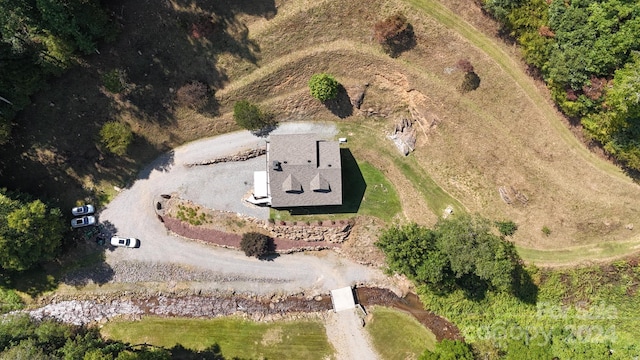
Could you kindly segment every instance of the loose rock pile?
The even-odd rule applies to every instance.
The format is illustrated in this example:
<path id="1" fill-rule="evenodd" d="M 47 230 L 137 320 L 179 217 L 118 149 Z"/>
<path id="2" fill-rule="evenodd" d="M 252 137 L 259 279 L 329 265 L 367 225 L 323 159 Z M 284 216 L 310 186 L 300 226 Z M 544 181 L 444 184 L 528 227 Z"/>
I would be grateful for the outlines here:
<path id="1" fill-rule="evenodd" d="M 55 298 L 51 299 L 51 303 L 39 309 L 27 311 L 32 318 L 38 320 L 53 318 L 63 322 L 78 325 L 104 322 L 117 317 L 123 317 L 131 319 L 138 319 L 143 315 L 152 315 L 168 317 L 212 318 L 220 316 L 241 315 L 257 321 L 270 321 L 285 318 L 302 318 L 312 316 L 318 316 L 332 308 L 330 297 L 326 296 L 319 296 L 308 298 L 302 296 L 274 297 L 270 299 L 264 299 L 230 295 L 220 296 L 198 296 L 194 295 L 178 296 L 171 296 L 163 294 L 152 296 L 145 294 L 125 294 L 115 298 L 96 297 L 92 299 L 78 300 L 70 300 Z"/>
<path id="2" fill-rule="evenodd" d="M 414 121 L 407 118 L 402 118 L 397 122 L 393 131 L 393 132 L 387 137 L 392 140 L 398 149 L 406 156 L 415 149 L 416 141 L 416 132 L 413 126 Z"/>
<path id="3" fill-rule="evenodd" d="M 143 314 L 143 310 L 129 301 L 115 301 L 108 303 L 99 303 L 92 301 L 85 301 L 71 300 L 57 303 L 53 303 L 36 310 L 30 311 L 28 315 L 37 320 L 42 320 L 48 318 L 53 318 L 63 322 L 78 325 L 82 325 L 94 322 L 98 322 L 120 316 L 126 315 L 130 316 Z"/>

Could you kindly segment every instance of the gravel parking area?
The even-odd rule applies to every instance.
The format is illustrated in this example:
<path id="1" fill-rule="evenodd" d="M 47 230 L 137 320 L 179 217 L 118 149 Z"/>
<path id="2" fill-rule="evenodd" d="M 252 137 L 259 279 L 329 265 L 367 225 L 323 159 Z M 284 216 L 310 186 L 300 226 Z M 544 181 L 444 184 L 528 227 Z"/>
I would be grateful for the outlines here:
<path id="1" fill-rule="evenodd" d="M 246 161 L 221 163 L 203 166 L 197 166 L 185 169 L 183 176 L 192 179 L 198 179 L 198 181 L 184 181 L 183 185 L 176 189 L 180 197 L 211 209 L 230 211 L 265 220 L 269 217 L 269 207 L 258 207 L 243 200 L 253 190 L 253 172 L 264 169 L 266 156 L 260 156 Z"/>

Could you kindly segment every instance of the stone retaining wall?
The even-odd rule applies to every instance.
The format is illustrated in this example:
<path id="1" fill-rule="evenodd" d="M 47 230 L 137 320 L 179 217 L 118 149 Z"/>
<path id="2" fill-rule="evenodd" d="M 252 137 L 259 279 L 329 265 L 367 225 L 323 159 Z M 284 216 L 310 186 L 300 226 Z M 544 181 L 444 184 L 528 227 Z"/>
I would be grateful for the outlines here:
<path id="1" fill-rule="evenodd" d="M 296 241 L 304 241 L 308 242 L 325 241 L 331 243 L 341 243 L 345 241 L 349 235 L 351 230 L 351 223 L 326 226 L 316 224 L 304 225 L 277 225 L 268 223 L 265 227 L 271 233 L 272 237 L 284 238 Z"/>
<path id="2" fill-rule="evenodd" d="M 194 163 L 184 164 L 188 167 L 209 165 L 214 164 L 227 162 L 231 162 L 244 161 L 266 154 L 266 148 L 259 148 L 257 149 L 252 149 L 240 152 L 235 154 L 213 159 Z"/>

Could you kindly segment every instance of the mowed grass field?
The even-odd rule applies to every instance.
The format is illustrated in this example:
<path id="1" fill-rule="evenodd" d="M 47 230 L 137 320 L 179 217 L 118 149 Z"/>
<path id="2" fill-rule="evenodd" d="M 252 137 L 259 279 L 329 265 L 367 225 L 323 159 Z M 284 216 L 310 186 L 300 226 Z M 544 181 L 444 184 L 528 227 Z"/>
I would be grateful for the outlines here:
<path id="1" fill-rule="evenodd" d="M 216 3 L 175 1 L 144 3 L 121 0 L 109 4 L 122 27 L 117 42 L 101 45 L 100 53 L 89 57 L 82 65 L 53 82 L 50 89 L 34 98 L 34 104 L 20 115 L 15 144 L 4 169 L 13 169 L 2 184 L 44 196 L 65 207 L 84 200 L 105 202 L 116 193 L 113 186 L 124 187 L 135 178 L 136 171 L 157 155 L 187 141 L 237 129 L 230 115 L 234 102 L 245 98 L 274 113 L 278 121 L 323 120 L 338 121 L 356 160 L 366 162 L 383 173 L 397 190 L 405 219 L 428 225 L 435 223 L 449 204 L 455 212 L 476 212 L 494 220 L 514 220 L 520 227 L 514 238 L 526 259 L 544 263 L 569 263 L 621 255 L 640 247 L 640 191 L 637 184 L 614 166 L 589 152 L 566 128 L 552 106 L 545 91 L 528 78 L 515 54 L 500 41 L 471 26 L 487 22 L 473 1 L 457 1 L 453 9 L 472 9 L 459 16 L 437 1 L 310 1 L 296 0 L 225 2 Z M 405 13 L 416 34 L 416 46 L 394 58 L 387 56 L 372 38 L 373 23 L 399 11 Z M 361 110 L 346 106 L 337 112 L 310 97 L 306 81 L 316 72 L 332 73 L 352 98 L 369 83 Z M 101 124 L 112 119 L 129 123 L 137 137 L 127 156 L 119 159 L 96 147 L 96 137 Z M 415 119 L 418 138 L 415 153 L 404 159 L 386 137 L 401 118 Z M 199 112 L 176 103 L 176 90 L 194 79 L 208 84 L 215 98 Z M 464 74 L 454 66 L 459 59 L 469 59 L 482 80 L 479 89 L 462 95 L 457 88 Z M 127 91 L 117 95 L 105 92 L 100 75 L 114 68 L 127 72 Z M 193 24 L 207 20 L 214 24 L 209 34 L 194 37 Z M 562 248 L 568 252 L 555 257 Z M 500 192 L 511 200 L 505 203 Z"/>
<path id="2" fill-rule="evenodd" d="M 109 339 L 120 340 L 133 344 L 148 344 L 169 349 L 179 345 L 193 351 L 202 351 L 217 345 L 225 358 L 277 359 L 329 359 L 334 357 L 334 350 L 328 341 L 324 324 L 319 320 L 256 322 L 236 317 L 225 317 L 213 319 L 200 319 L 145 317 L 138 321 L 113 320 L 107 323 L 100 330 L 102 335 Z M 435 335 L 411 316 L 403 312 L 390 308 L 375 306 L 370 309 L 370 317 L 365 328 L 371 338 L 372 344 L 383 360 L 416 358 L 427 349 L 433 349 L 436 342 Z"/>
<path id="3" fill-rule="evenodd" d="M 400 311 L 391 308 L 379 307 L 374 307 L 370 310 L 371 318 L 365 327 L 371 337 L 374 347 L 383 359 L 394 360 L 415 359 L 419 357 L 426 349 L 433 350 L 436 343 L 436 338 L 434 334 L 423 326 L 412 316 Z"/>
<path id="4" fill-rule="evenodd" d="M 146 317 L 139 321 L 109 321 L 100 331 L 106 338 L 124 341 L 133 344 L 149 344 L 169 349 L 179 344 L 188 349 L 196 351 L 202 351 L 217 344 L 225 358 L 262 359 L 329 359 L 334 351 L 327 338 L 325 329 L 321 321 L 306 320 L 302 321 L 281 321 L 270 323 L 261 323 L 232 317 L 213 319 L 195 319 Z"/>

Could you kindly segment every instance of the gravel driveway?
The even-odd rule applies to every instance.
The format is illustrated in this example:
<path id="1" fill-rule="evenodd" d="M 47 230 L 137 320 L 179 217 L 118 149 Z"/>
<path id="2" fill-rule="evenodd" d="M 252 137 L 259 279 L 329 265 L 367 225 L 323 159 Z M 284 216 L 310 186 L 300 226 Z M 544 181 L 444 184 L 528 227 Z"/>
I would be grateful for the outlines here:
<path id="1" fill-rule="evenodd" d="M 156 217 L 153 207 L 153 198 L 159 194 L 177 192 L 180 196 L 212 208 L 241 212 L 264 218 L 268 217 L 268 209 L 250 208 L 242 203 L 241 196 L 252 188 L 252 171 L 262 166 L 263 157 L 240 163 L 228 163 L 209 166 L 187 167 L 183 164 L 208 160 L 264 145 L 264 139 L 253 136 L 250 132 L 242 131 L 192 142 L 160 157 L 141 172 L 138 180 L 129 188 L 124 190 L 100 213 L 99 221 L 112 223 L 119 235 L 138 237 L 141 241 L 141 247 L 137 249 L 118 248 L 106 253 L 106 262 L 113 272 L 113 282 L 149 282 L 188 281 L 191 288 L 212 291 L 217 290 L 253 293 L 259 295 L 304 293 L 310 295 L 329 293 L 331 289 L 358 284 L 367 284 L 393 288 L 391 280 L 378 270 L 349 261 L 330 251 L 284 255 L 272 261 L 262 261 L 247 257 L 241 252 L 211 246 L 170 235 Z M 302 132 L 311 132 L 334 136 L 337 132 L 334 124 L 304 123 L 287 123 L 273 132 L 282 134 Z M 187 278 L 195 281 L 183 279 L 182 273 L 190 274 Z"/>

